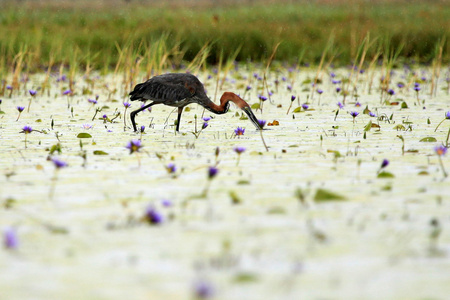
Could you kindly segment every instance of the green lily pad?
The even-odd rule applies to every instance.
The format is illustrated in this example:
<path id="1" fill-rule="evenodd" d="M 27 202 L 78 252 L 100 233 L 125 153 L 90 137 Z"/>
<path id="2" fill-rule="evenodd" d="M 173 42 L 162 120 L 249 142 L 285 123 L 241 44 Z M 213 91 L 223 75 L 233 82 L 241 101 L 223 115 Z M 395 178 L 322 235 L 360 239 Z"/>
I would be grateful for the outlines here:
<path id="1" fill-rule="evenodd" d="M 317 202 L 340 201 L 346 200 L 346 198 L 345 197 L 335 193 L 328 190 L 323 189 L 319 188 L 319 190 L 318 188 L 314 197 L 314 201 Z"/>
<path id="2" fill-rule="evenodd" d="M 382 172 L 380 172 L 377 176 L 377 178 L 393 178 L 395 177 L 392 173 L 384 171 Z"/>
<path id="3" fill-rule="evenodd" d="M 244 272 L 245 273 L 240 273 L 236 275 L 233 279 L 233 282 L 238 283 L 249 283 L 254 282 L 258 280 L 258 278 L 256 274 Z"/>
<path id="4" fill-rule="evenodd" d="M 110 155 L 108 153 L 100 150 L 96 150 L 92 152 L 94 153 L 92 154 L 97 155 Z"/>
<path id="5" fill-rule="evenodd" d="M 433 137 L 424 137 L 426 138 L 422 138 L 419 142 L 437 142 L 437 139 Z"/>
<path id="6" fill-rule="evenodd" d="M 255 109 L 260 109 L 260 104 L 258 103 L 254 103 L 256 104 L 251 105 L 251 108 L 257 110 Z"/>
<path id="7" fill-rule="evenodd" d="M 79 133 L 77 136 L 77 138 L 92 138 L 92 136 L 88 133 Z"/>

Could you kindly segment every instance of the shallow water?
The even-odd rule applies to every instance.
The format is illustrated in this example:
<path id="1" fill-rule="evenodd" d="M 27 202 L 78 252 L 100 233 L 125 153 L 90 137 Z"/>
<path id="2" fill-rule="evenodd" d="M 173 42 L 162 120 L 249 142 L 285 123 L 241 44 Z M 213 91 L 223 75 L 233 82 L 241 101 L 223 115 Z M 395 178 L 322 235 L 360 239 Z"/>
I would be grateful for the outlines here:
<path id="1" fill-rule="evenodd" d="M 423 83 L 418 106 L 413 88 L 398 92 L 389 100 L 403 99 L 410 108 L 402 109 L 400 105 L 382 105 L 376 83 L 372 95 L 360 86 L 359 108 L 350 96 L 334 121 L 341 96 L 336 94 L 328 76 L 324 76 L 323 94 L 308 100 L 309 110 L 298 113 L 291 112 L 300 105 L 295 99 L 290 114 L 286 114 L 292 94 L 300 97 L 300 104 L 306 103 L 311 85 L 301 81 L 314 76 L 315 70 L 301 70 L 291 92 L 286 89 L 288 83 L 281 80 L 276 93 L 254 114 L 268 122 L 279 121 L 279 126 L 267 126 L 262 133 L 270 151 L 264 149 L 259 131 L 247 120 L 240 120 L 235 106 L 225 115 L 203 114 L 213 118 L 197 140 L 193 134 L 196 114 L 201 128 L 203 108 L 193 105 L 183 113 L 179 135 L 174 133 L 173 124 L 177 114 L 169 107 L 158 105 L 138 115 L 136 121 L 146 127 L 140 153 L 129 154 L 126 143 L 141 136 L 130 129 L 129 112 L 140 107 L 135 101 L 127 112 L 126 129 L 122 117 L 111 123 L 98 119 L 105 113 L 112 119 L 115 109 L 123 113 L 122 98 L 117 91 L 109 100 L 104 84 L 120 89 L 121 77 L 107 76 L 97 79 L 96 88 L 86 95 L 81 95 L 82 88 L 89 86 L 80 76 L 75 93 L 70 100 L 74 115 L 67 107 L 67 97 L 60 94 L 68 85 L 53 78 L 50 96 L 40 93 L 32 100 L 30 113 L 23 111 L 18 122 L 16 106 L 27 106 L 29 98 L 26 89 L 39 87 L 44 76 L 35 74 L 18 95 L 4 96 L 0 116 L 0 229 L 13 228 L 19 240 L 18 249 L 0 249 L 0 289 L 5 299 L 185 299 L 193 297 L 197 282 L 204 282 L 214 290 L 214 299 L 445 299 L 450 292 L 449 178 L 444 178 L 434 147 L 446 141 L 450 121 L 446 121 L 434 132 L 450 107 L 445 81 L 440 80 L 437 97 L 428 96 L 429 83 Z M 226 90 L 242 94 L 252 73 L 242 70 L 231 74 L 217 98 Z M 140 221 L 150 203 L 165 217 L 164 223 L 156 226 Z M 57 170 L 48 158 L 48 148 L 58 142 L 57 132 L 63 153 L 54 155 L 68 163 L 68 167 Z M 313 201 L 319 188 L 345 197 L 343 201 Z M 258 85 L 253 78 L 252 89 L 245 97 L 251 104 L 258 103 Z M 391 163 L 385 168 L 394 178 L 376 178 L 383 158 Z M 216 81 L 199 74 L 213 100 Z M 362 114 L 366 105 L 379 116 L 394 116 L 390 122 Z M 21 131 L 24 124 L 46 133 L 34 131 L 27 136 L 27 149 Z M 208 182 L 207 170 L 216 163 L 220 173 Z M 369 120 L 380 125 L 380 132 L 373 128 L 364 135 L 364 128 Z M 244 136 L 234 137 L 233 132 L 239 126 L 246 128 Z M 236 146 L 246 147 L 237 166 Z M 165 166 L 170 163 L 176 164 L 176 174 L 168 174 Z M 85 131 L 93 137 L 82 139 L 83 149 L 77 136 Z M 268 75 L 270 88 L 274 90 L 275 72 Z M 403 81 L 402 70 L 398 70 L 392 82 Z M 99 95 L 98 104 L 94 107 L 86 99 Z M 304 203 L 295 196 L 298 187 L 304 192 Z M 410 125 L 412 130 L 395 130 L 397 124 Z M 348 70 L 335 70 L 339 78 L 348 76 Z M 242 202 L 234 204 L 229 192 L 234 192 Z M 444 166 L 450 171 L 448 154 L 442 157 Z M 435 137 L 437 142 L 418 142 L 425 137 Z M 92 120 L 96 108 L 108 105 Z M 402 154 L 402 142 L 397 135 L 403 135 L 406 153 Z M 162 206 L 163 199 L 171 200 L 171 207 Z M 350 111 L 360 112 L 353 123 Z M 438 228 L 430 225 L 431 219 L 438 219 Z M 96 150 L 104 151 L 108 155 L 93 155 Z M 200 196 L 209 184 L 207 197 Z M 86 163 L 79 154 L 86 150 Z M 91 129 L 81 128 L 86 123 L 92 125 Z M 220 148 L 219 157 L 215 156 L 216 147 Z M 430 237 L 440 231 L 437 239 Z M 49 195 L 54 187 L 53 200 Z"/>

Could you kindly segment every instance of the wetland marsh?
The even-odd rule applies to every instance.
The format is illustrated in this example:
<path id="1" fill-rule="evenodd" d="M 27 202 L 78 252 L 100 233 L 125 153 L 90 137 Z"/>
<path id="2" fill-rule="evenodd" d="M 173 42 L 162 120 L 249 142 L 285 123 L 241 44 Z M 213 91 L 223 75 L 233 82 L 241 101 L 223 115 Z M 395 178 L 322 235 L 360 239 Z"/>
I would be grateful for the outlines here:
<path id="1" fill-rule="evenodd" d="M 123 6 L 123 11 L 96 7 L 84 15 L 66 3 L 42 8 L 42 3 L 30 2 L 21 7 L 10 6 L 1 17 L 0 30 L 17 30 L 0 38 L 0 228 L 2 243 L 0 250 L 0 299 L 446 299 L 450 293 L 450 178 L 449 138 L 450 134 L 450 75 L 445 11 L 440 0 L 427 5 L 414 1 L 397 20 L 389 8 L 391 4 L 381 1 L 369 11 L 362 1 L 348 12 L 339 0 L 320 13 L 323 2 L 317 1 L 294 13 L 302 2 L 289 3 L 289 9 L 274 5 L 247 8 L 214 7 L 217 19 L 200 6 L 198 19 L 193 18 L 193 6 L 182 13 L 174 7 L 160 15 L 166 24 L 166 33 L 154 28 L 129 34 L 139 22 L 156 12 L 139 10 L 134 21 L 128 17 L 138 3 Z M 193 103 L 183 110 L 179 133 L 175 131 L 177 112 L 175 108 L 157 104 L 136 116 L 138 132 L 133 131 L 129 113 L 141 107 L 140 101 L 131 102 L 128 95 L 135 85 L 155 75 L 173 72 L 188 72 L 197 76 L 215 104 L 225 91 L 236 93 L 250 104 L 263 129 L 257 129 L 233 103 L 228 113 L 216 115 Z M 251 13 L 276 12 L 279 23 L 294 24 L 270 36 L 262 45 L 257 39 L 264 30 Z M 210 39 L 223 20 L 240 17 L 259 30 L 241 30 L 242 39 L 231 34 L 240 27 L 234 21 L 214 39 Z M 202 23 L 208 30 L 191 32 L 191 39 L 181 40 L 173 15 L 183 16 L 187 32 Z M 328 18 L 349 27 L 312 32 L 295 33 L 303 25 L 309 30 Z M 385 16 L 395 30 L 393 35 L 380 36 L 379 16 Z M 402 36 L 403 20 L 420 19 Z M 406 39 L 414 33 L 424 44 Z M 99 38 L 106 29 L 112 32 L 108 39 Z M 36 39 L 26 39 L 34 32 Z"/>

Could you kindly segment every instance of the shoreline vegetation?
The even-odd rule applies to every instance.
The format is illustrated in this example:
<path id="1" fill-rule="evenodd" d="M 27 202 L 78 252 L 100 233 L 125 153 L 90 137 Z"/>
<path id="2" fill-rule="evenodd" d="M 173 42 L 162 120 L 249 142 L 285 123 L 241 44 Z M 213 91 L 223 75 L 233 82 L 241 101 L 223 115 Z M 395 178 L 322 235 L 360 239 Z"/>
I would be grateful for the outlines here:
<path id="1" fill-rule="evenodd" d="M 339 66 L 359 63 L 362 44 L 367 44 L 364 50 L 366 68 L 372 60 L 381 61 L 395 55 L 397 63 L 414 62 L 430 64 L 438 58 L 443 65 L 449 63 L 450 11 L 445 1 L 331 1 L 244 1 L 193 1 L 187 4 L 183 1 L 111 1 L 47 1 L 5 1 L 1 4 L 0 27 L 0 75 L 3 80 L 7 73 L 22 72 L 35 72 L 50 69 L 57 70 L 62 66 L 73 71 L 99 70 L 104 72 L 119 71 L 127 63 L 144 71 L 185 64 L 191 64 L 200 68 L 210 64 L 220 64 L 222 60 L 266 62 L 277 47 L 274 59 L 296 65 L 310 64 L 315 65 L 326 64 Z"/>

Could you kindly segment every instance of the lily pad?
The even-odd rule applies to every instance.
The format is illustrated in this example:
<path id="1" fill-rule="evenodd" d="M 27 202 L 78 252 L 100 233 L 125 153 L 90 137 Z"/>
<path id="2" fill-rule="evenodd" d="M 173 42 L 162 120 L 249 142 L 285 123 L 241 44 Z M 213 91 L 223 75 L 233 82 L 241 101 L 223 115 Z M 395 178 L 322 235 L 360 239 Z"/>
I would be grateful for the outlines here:
<path id="1" fill-rule="evenodd" d="M 92 154 L 97 155 L 110 155 L 108 153 L 100 150 L 96 150 L 92 152 L 94 153 Z"/>
<path id="2" fill-rule="evenodd" d="M 338 201 L 342 201 L 347 199 L 345 197 L 335 193 L 328 190 L 319 188 L 316 192 L 314 199 L 315 202 L 319 202 Z"/>
<path id="3" fill-rule="evenodd" d="M 391 173 L 386 171 L 382 171 L 384 172 L 380 172 L 377 176 L 377 178 L 392 178 L 396 177 Z"/>
<path id="4" fill-rule="evenodd" d="M 437 142 L 437 139 L 433 137 L 424 137 L 426 138 L 422 138 L 419 142 Z"/>
<path id="5" fill-rule="evenodd" d="M 244 272 L 245 273 L 240 273 L 236 275 L 233 279 L 233 282 L 238 283 L 249 283 L 254 282 L 258 280 L 258 278 L 256 274 Z"/>
<path id="6" fill-rule="evenodd" d="M 92 136 L 88 133 L 79 133 L 77 136 L 77 138 L 92 138 Z"/>
<path id="7" fill-rule="evenodd" d="M 251 105 L 251 108 L 257 110 L 255 109 L 260 109 L 260 104 L 258 103 L 254 103 L 256 104 Z"/>

